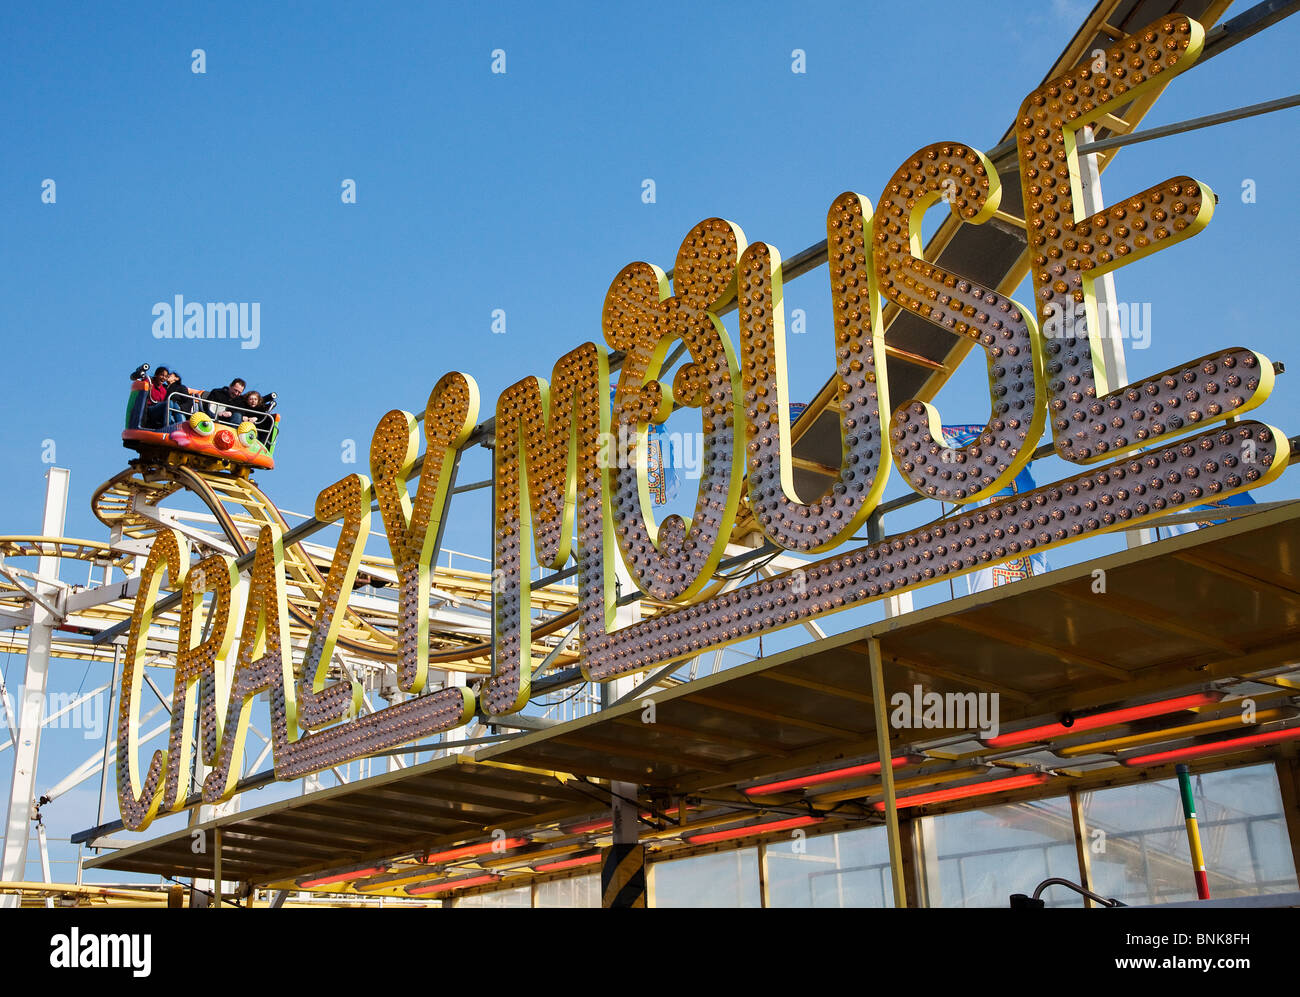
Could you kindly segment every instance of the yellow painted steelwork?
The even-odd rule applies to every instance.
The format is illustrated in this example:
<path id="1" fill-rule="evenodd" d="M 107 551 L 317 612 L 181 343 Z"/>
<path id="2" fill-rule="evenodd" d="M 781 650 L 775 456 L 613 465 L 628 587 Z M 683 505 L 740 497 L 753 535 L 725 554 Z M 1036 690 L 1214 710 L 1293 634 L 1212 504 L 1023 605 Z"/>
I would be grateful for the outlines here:
<path id="1" fill-rule="evenodd" d="M 1084 755 L 1107 754 L 1136 747 L 1166 742 L 1271 722 L 1293 715 L 1294 711 L 1283 709 L 1260 710 L 1249 722 L 1240 714 L 1139 734 L 1135 734 L 1099 741 L 1056 748 L 1054 753 L 1067 758 Z"/>

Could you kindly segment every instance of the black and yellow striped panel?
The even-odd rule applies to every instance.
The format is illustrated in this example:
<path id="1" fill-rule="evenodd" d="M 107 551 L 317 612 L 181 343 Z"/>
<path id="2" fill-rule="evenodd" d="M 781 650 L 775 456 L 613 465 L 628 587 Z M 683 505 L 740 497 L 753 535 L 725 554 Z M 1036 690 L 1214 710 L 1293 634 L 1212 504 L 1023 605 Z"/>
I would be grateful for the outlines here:
<path id="1" fill-rule="evenodd" d="M 645 908 L 647 903 L 646 899 L 647 889 L 644 846 L 639 844 L 615 844 L 602 850 L 601 872 L 603 908 Z"/>

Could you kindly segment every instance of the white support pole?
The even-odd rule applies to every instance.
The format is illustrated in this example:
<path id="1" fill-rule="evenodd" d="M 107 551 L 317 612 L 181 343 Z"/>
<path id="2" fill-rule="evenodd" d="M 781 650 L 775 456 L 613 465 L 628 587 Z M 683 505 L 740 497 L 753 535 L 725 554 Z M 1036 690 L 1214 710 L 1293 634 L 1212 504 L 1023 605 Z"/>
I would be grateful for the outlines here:
<path id="1" fill-rule="evenodd" d="M 1098 335 L 1102 346 L 1101 359 L 1104 365 L 1108 390 L 1113 391 L 1128 384 L 1124 338 L 1124 331 L 1118 324 L 1118 301 L 1112 271 L 1094 279 L 1093 285 L 1097 311 Z M 1096 153 L 1079 156 L 1079 177 L 1082 193 L 1082 208 L 1088 218 L 1106 208 L 1101 186 L 1099 166 Z M 1154 532 L 1150 528 L 1129 530 L 1125 533 L 1127 546 L 1131 548 L 1150 542 L 1154 539 Z M 1086 127 L 1079 130 L 1077 137 L 1081 145 L 1093 141 L 1092 128 Z M 1131 309 L 1127 320 L 1131 326 L 1135 322 Z"/>
<path id="2" fill-rule="evenodd" d="M 96 826 L 103 825 L 107 799 L 107 777 L 109 766 L 110 743 L 113 739 L 112 732 L 117 728 L 113 718 L 114 697 L 117 691 L 120 673 L 120 658 L 122 646 L 115 642 L 113 668 L 105 710 L 105 733 L 104 746 L 100 766 L 100 782 Z"/>
<path id="3" fill-rule="evenodd" d="M 912 612 L 914 608 L 912 592 L 905 592 L 898 595 L 887 597 L 884 601 L 884 614 L 886 618 L 893 618 Z"/>
<path id="4" fill-rule="evenodd" d="M 26 879 L 28 840 L 36 795 L 36 774 L 53 630 L 59 620 L 44 604 L 34 601 L 32 623 L 29 631 L 26 669 L 15 750 L 12 779 L 5 826 L 3 861 L 0 865 L 0 879 L 11 881 Z M 47 474 L 47 487 L 41 534 L 48 537 L 63 536 L 68 492 L 69 470 L 51 467 Z M 54 554 L 39 558 L 37 592 L 45 600 L 59 599 L 58 572 L 60 559 Z M 15 893 L 0 897 L 0 908 L 19 906 L 19 898 Z"/>
<path id="5" fill-rule="evenodd" d="M 463 687 L 468 686 L 468 674 L 460 671 L 448 670 L 443 672 L 443 688 Z M 445 749 L 448 754 L 459 754 L 465 751 L 466 747 L 452 747 Z M 385 762 L 384 771 L 393 771 L 394 767 L 391 763 L 395 756 L 390 756 Z M 462 741 L 468 737 L 468 727 L 461 737 Z M 443 740 L 448 740 L 447 735 L 444 735 Z"/>
<path id="6" fill-rule="evenodd" d="M 600 688 L 600 704 L 602 709 L 616 703 L 634 689 L 643 677 L 642 675 L 624 676 L 602 684 Z M 616 608 L 614 626 L 616 630 L 634 624 L 642 617 L 640 600 Z M 615 557 L 616 589 L 619 598 L 638 590 L 621 558 Z"/>
<path id="7" fill-rule="evenodd" d="M 47 836 L 43 822 L 37 821 L 37 827 L 38 845 L 39 849 L 43 880 L 47 884 L 52 884 L 53 882 L 49 857 Z M 52 896 L 45 899 L 45 907 L 52 909 L 54 905 L 54 900 Z"/>
<path id="8" fill-rule="evenodd" d="M 0 699 L 3 703 L 6 724 L 11 743 L 18 740 L 17 728 L 17 721 L 13 711 L 13 705 L 2 676 L 0 676 Z"/>

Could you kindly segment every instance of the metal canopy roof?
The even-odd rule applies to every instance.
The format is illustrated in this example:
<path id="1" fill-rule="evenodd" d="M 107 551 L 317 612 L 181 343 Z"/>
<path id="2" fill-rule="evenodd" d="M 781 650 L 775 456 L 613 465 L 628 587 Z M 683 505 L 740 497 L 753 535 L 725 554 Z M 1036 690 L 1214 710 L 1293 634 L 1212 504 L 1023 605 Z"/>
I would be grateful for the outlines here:
<path id="1" fill-rule="evenodd" d="M 85 866 L 171 876 L 211 876 L 213 855 L 193 853 L 193 832 L 221 830 L 223 879 L 263 883 L 309 872 L 426 848 L 432 841 L 481 835 L 484 828 L 508 825 L 526 816 L 529 821 L 591 811 L 593 799 L 548 775 L 474 763 L 464 755 L 454 755 L 368 779 L 364 784 L 339 786 L 198 825 L 91 859 Z M 215 838 L 207 834 L 209 850 Z"/>
<path id="2" fill-rule="evenodd" d="M 748 802 L 739 789 L 756 780 L 806 772 L 877 754 L 865 643 L 874 636 L 881 644 L 887 690 L 999 692 L 1003 730 L 1072 710 L 1140 703 L 1231 678 L 1242 680 L 1292 668 L 1300 653 L 1300 501 L 1262 509 L 1226 523 L 895 618 L 745 664 L 672 689 L 654 691 L 655 723 L 642 723 L 642 703 L 635 699 L 587 717 L 501 743 L 200 825 L 221 829 L 223 877 L 259 884 L 289 881 L 305 874 L 482 839 L 494 828 L 545 832 L 530 848 L 556 844 L 561 822 L 608 811 L 582 778 L 635 782 L 667 797 L 706 794 L 719 804 Z M 86 867 L 175 875 L 211 875 L 212 856 L 191 853 L 192 828 L 90 859 Z M 916 787 L 944 782 L 980 751 L 936 753 L 915 773 L 899 770 Z M 1136 774 L 1107 757 L 1068 763 L 1080 786 L 1127 780 Z M 898 749 L 963 735 L 978 747 L 972 731 L 892 731 Z M 839 794 L 838 818 L 871 818 L 868 787 Z M 1061 794 L 1061 781 L 1017 792 L 1005 799 Z M 1163 727 L 1175 727 L 1198 717 L 1185 711 L 1163 718 Z M 1098 570 L 1104 572 L 1105 593 L 1092 591 Z M 569 851 L 587 847 L 589 840 L 570 837 Z M 733 823 L 753 812 L 737 810 Z"/>
<path id="3" fill-rule="evenodd" d="M 655 691 L 656 724 L 643 724 L 637 702 L 478 752 L 475 757 L 684 790 L 729 785 L 790 770 L 804 757 L 826 761 L 875 749 L 875 738 L 865 640 L 875 636 L 881 644 L 888 690 L 999 691 L 1003 728 L 1032 717 L 1111 704 L 1300 661 L 1300 502 L 1278 508 L 912 613 L 739 666 L 667 692 Z M 1091 593 L 1095 571 L 1104 571 L 1106 593 Z M 929 729 L 917 741 L 952 733 Z"/>

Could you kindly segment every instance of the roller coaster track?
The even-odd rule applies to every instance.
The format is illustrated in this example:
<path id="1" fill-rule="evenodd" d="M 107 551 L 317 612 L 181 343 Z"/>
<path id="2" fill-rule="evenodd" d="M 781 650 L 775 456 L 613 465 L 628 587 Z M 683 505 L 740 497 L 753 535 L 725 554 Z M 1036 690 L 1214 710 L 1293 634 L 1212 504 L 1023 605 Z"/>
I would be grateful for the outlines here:
<path id="1" fill-rule="evenodd" d="M 87 566 L 88 576 L 83 586 L 64 577 L 63 583 L 70 594 L 98 585 L 94 577 L 97 568 L 106 578 L 113 569 L 130 575 L 135 556 L 112 548 L 108 542 L 86 539 L 29 535 L 0 535 L 0 620 L 6 629 L 0 630 L 0 654 L 25 654 L 27 650 L 26 621 L 29 617 L 35 590 L 35 575 L 19 566 L 21 562 L 43 558 L 56 558 L 63 564 L 79 563 Z M 118 602 L 107 599 L 79 610 L 53 633 L 50 644 L 59 656 L 111 662 L 113 647 L 96 645 L 84 639 L 86 634 L 124 619 L 131 610 Z"/>
<path id="2" fill-rule="evenodd" d="M 249 478 L 202 472 L 179 466 L 173 472 L 186 489 L 198 496 L 217 518 L 224 532 L 240 554 L 247 553 L 254 548 L 243 528 L 250 529 L 255 537 L 267 525 L 276 527 L 284 534 L 290 527 L 274 504 Z M 325 592 L 324 577 L 302 544 L 286 544 L 284 551 L 285 575 L 291 586 L 297 586 L 302 599 L 289 601 L 289 611 L 296 621 L 308 627 L 312 626 Z M 394 661 L 399 657 L 395 639 L 382 631 L 351 608 L 346 608 L 338 642 L 341 647 L 375 660 Z"/>
<path id="3" fill-rule="evenodd" d="M 97 567 L 111 567 L 129 571 L 132 557 L 115 551 L 105 542 L 63 537 L 49 537 L 29 535 L 0 536 L 0 614 L 5 614 L 5 623 L 16 622 L 34 598 L 35 579 L 30 573 L 19 570 L 12 562 L 16 560 L 53 557 L 63 560 L 87 563 L 91 572 Z M 9 651 L 12 641 L 0 640 L 0 650 Z"/>
<path id="4" fill-rule="evenodd" d="M 100 487 L 91 499 L 95 517 L 122 536 L 150 541 L 162 525 L 155 516 L 144 514 L 147 507 L 152 514 L 161 500 L 182 488 L 198 497 L 213 515 L 233 552 L 239 556 L 252 550 L 257 534 L 268 524 L 284 532 L 290 529 L 279 509 L 250 478 L 200 470 L 185 466 L 155 466 L 127 469 Z M 285 571 L 288 582 L 299 591 L 289 602 L 289 611 L 294 621 L 309 629 L 313 625 L 325 588 L 325 581 L 315 562 L 301 543 L 285 545 Z M 372 659 L 392 662 L 398 657 L 394 639 L 349 607 L 338 638 L 340 647 Z M 208 544 L 208 552 L 230 553 Z"/>
<path id="5" fill-rule="evenodd" d="M 183 490 L 199 498 L 214 518 L 222 536 L 205 539 L 199 530 L 188 534 L 204 551 L 243 555 L 252 550 L 263 526 L 272 525 L 287 533 L 290 527 L 275 504 L 249 477 L 182 465 L 133 462 L 132 466 L 100 486 L 91 498 L 94 515 L 118 537 L 149 545 L 164 524 L 158 504 Z M 309 630 L 313 626 L 324 591 L 329 557 L 301 542 L 285 545 L 285 574 L 290 586 L 289 609 L 293 622 Z M 349 604 L 338 640 L 338 647 L 374 661 L 396 662 L 396 603 L 389 609 L 357 609 Z M 435 569 L 434 590 L 449 604 L 480 610 L 490 609 L 491 579 L 487 573 L 439 566 Z M 431 662 L 470 672 L 487 672 L 490 668 L 490 645 L 461 633 L 434 631 Z M 533 605 L 555 615 L 534 629 L 534 638 L 547 638 L 576 620 L 576 590 L 558 586 L 538 593 Z M 391 559 L 365 554 L 359 571 L 382 583 L 396 581 Z"/>
<path id="6" fill-rule="evenodd" d="M 0 558 L 51 556 L 108 565 L 125 570 L 131 568 L 132 556 L 113 550 L 107 542 L 62 537 L 56 538 L 32 535 L 0 536 Z"/>

